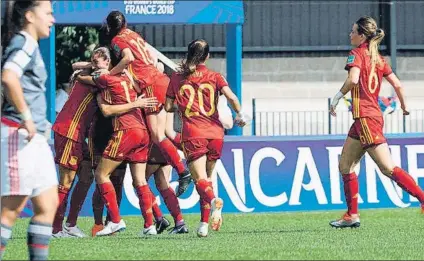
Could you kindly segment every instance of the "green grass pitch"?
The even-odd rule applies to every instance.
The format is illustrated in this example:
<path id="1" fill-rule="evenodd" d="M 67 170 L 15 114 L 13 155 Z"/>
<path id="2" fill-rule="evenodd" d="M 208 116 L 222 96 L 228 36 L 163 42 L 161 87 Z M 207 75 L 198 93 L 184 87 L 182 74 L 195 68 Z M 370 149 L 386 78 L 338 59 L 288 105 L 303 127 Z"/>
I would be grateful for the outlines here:
<path id="1" fill-rule="evenodd" d="M 164 234 L 152 237 L 139 237 L 142 226 L 142 218 L 137 216 L 123 217 L 127 224 L 127 230 L 115 236 L 99 238 L 67 239 L 53 239 L 50 248 L 50 260 L 136 260 L 183 259 L 187 260 L 242 259 L 256 260 L 261 259 L 330 260 L 368 260 L 372 259 L 389 260 L 424 260 L 424 215 L 420 214 L 417 207 L 407 209 L 394 209 L 362 210 L 361 215 L 361 228 L 338 230 L 329 227 L 328 222 L 341 216 L 342 212 L 338 211 L 324 212 L 281 213 L 265 214 L 224 214 L 224 224 L 219 232 L 210 231 L 208 238 L 198 238 L 195 233 L 200 215 L 185 215 L 191 233 L 184 235 L 170 235 Z M 18 260 L 27 259 L 26 238 L 26 229 L 29 219 L 21 219 L 16 225 L 11 239 L 8 244 L 4 260 Z M 92 224 L 92 218 L 80 218 L 79 225 L 88 235 Z"/>

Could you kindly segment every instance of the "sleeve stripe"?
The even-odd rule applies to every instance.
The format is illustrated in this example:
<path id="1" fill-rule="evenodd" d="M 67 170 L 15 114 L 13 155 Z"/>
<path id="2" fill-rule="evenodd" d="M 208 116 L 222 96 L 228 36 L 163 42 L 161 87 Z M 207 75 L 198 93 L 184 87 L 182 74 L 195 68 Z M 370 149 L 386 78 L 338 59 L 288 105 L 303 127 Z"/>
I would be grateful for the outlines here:
<path id="1" fill-rule="evenodd" d="M 22 48 L 22 50 L 28 54 L 28 56 L 32 56 L 32 55 L 36 49 L 37 47 L 38 46 L 34 43 L 35 42 L 30 40 L 25 37 L 25 42 Z"/>
<path id="2" fill-rule="evenodd" d="M 23 50 L 19 50 L 19 52 L 18 50 L 14 56 L 13 54 L 12 61 L 13 62 L 18 65 L 23 69 L 24 68 L 28 65 L 31 60 L 31 57 Z"/>
<path id="3" fill-rule="evenodd" d="M 3 69 L 4 70 L 8 69 L 14 72 L 18 75 L 19 78 L 22 77 L 23 73 L 23 69 L 18 65 L 14 62 L 9 61 L 4 64 Z"/>

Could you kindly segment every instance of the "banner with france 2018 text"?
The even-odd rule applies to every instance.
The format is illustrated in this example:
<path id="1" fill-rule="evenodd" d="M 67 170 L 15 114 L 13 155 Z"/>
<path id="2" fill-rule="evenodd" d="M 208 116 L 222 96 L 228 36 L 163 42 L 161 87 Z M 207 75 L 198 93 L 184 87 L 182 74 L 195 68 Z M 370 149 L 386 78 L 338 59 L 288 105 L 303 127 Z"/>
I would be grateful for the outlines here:
<path id="1" fill-rule="evenodd" d="M 245 137 L 241 138 L 234 137 L 228 138 L 224 145 L 222 158 L 217 162 L 213 181 L 216 195 L 224 199 L 225 204 L 224 212 L 270 212 L 293 211 L 331 210 L 345 209 L 342 181 L 338 169 L 338 161 L 342 148 L 344 137 L 332 137 L 326 136 L 312 137 Z M 361 161 L 357 169 L 360 187 L 360 208 L 411 207 L 419 205 L 416 199 L 408 195 L 389 179 L 382 174 L 370 157 L 366 155 Z M 392 156 L 396 164 L 408 170 L 421 187 L 424 187 L 424 135 L 393 136 L 388 139 L 390 145 Z M 140 215 L 138 199 L 131 185 L 132 179 L 128 170 L 124 182 L 125 186 L 121 209 L 122 215 Z M 184 213 L 194 213 L 199 212 L 198 195 L 192 184 L 188 191 L 180 199 L 180 205 Z M 95 186 L 92 186 L 81 212 L 82 216 L 92 216 L 91 197 Z M 177 174 L 173 172 L 171 186 L 176 187 Z M 162 210 L 168 212 L 159 195 L 157 199 Z M 158 196 L 152 179 L 150 183 L 153 191 Z M 25 216 L 30 215 L 31 210 L 27 208 L 23 214 Z"/>

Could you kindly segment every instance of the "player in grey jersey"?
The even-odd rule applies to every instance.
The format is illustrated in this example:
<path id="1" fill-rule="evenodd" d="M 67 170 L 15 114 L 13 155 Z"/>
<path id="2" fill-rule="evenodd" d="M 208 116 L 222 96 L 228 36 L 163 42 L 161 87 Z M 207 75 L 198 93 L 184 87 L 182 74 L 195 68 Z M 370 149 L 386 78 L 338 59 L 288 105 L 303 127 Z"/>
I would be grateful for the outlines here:
<path id="1" fill-rule="evenodd" d="M 47 78 L 46 69 L 39 50 L 38 40 L 49 36 L 51 27 L 54 23 L 51 1 L 16 1 L 8 3 L 8 8 L 5 20 L 7 31 L 2 37 L 2 70 L 1 81 L 5 99 L 2 105 L 1 132 L 1 243 L 0 254 L 1 260 L 8 241 L 11 237 L 12 227 L 30 197 L 35 211 L 28 228 L 27 237 L 30 260 L 47 260 L 49 243 L 52 232 L 52 224 L 58 203 L 57 182 L 57 176 L 52 152 L 44 135 L 46 128 L 46 113 L 45 82 Z"/>

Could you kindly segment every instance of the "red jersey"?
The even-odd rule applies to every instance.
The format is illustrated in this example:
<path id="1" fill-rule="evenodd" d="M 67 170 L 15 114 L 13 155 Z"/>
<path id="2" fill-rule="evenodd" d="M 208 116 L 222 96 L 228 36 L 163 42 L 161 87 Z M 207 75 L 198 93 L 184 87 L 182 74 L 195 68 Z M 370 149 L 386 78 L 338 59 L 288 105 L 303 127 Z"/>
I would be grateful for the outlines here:
<path id="1" fill-rule="evenodd" d="M 352 101 L 352 108 L 353 118 L 374 117 L 381 117 L 382 113 L 378 101 L 379 94 L 383 77 L 389 76 L 392 72 L 391 67 L 386 62 L 382 56 L 378 57 L 381 59 L 381 64 L 377 63 L 374 71 L 371 71 L 371 61 L 368 49 L 368 43 L 364 43 L 351 51 L 349 54 L 345 68 L 347 70 L 353 67 L 356 67 L 360 69 L 360 73 L 359 84 L 353 87 L 351 91 Z"/>
<path id="2" fill-rule="evenodd" d="M 141 88 L 144 88 L 150 86 L 154 83 L 156 75 L 160 74 L 159 70 L 154 66 L 154 62 L 147 47 L 144 39 L 137 33 L 129 29 L 124 29 L 112 39 L 111 44 L 112 48 L 117 56 L 117 57 L 121 57 L 121 53 L 123 49 L 129 48 L 132 52 L 134 56 L 135 60 L 127 67 L 134 78 L 134 79 L 140 82 Z"/>
<path id="3" fill-rule="evenodd" d="M 195 73 L 185 79 L 182 74 L 174 73 L 171 78 L 170 84 L 167 91 L 167 97 L 175 99 L 179 109 L 182 120 L 182 137 L 183 141 L 197 138 L 218 139 L 223 139 L 224 135 L 224 129 L 219 119 L 217 107 L 219 95 L 222 88 L 229 85 L 221 74 L 209 70 L 203 65 L 198 65 Z"/>
<path id="4" fill-rule="evenodd" d="M 88 130 L 95 114 L 98 109 L 97 103 L 95 97 L 94 89 L 90 85 L 85 85 L 77 81 L 75 81 L 68 99 L 64 105 L 62 110 L 57 116 L 56 120 L 52 128 L 53 131 L 74 141 L 82 143 L 84 142 L 88 134 Z"/>
<path id="5" fill-rule="evenodd" d="M 121 104 L 129 103 L 137 99 L 137 94 L 130 82 L 129 78 L 124 74 L 119 75 L 121 76 L 112 76 L 107 74 L 103 74 L 94 76 L 93 79 L 98 87 L 102 90 L 101 94 L 103 99 L 110 104 L 116 105 Z M 141 115 L 141 109 L 137 108 L 130 111 L 124 114 L 116 116 L 112 120 L 114 131 L 136 128 L 147 129 Z"/>

